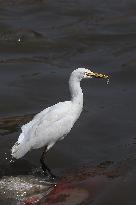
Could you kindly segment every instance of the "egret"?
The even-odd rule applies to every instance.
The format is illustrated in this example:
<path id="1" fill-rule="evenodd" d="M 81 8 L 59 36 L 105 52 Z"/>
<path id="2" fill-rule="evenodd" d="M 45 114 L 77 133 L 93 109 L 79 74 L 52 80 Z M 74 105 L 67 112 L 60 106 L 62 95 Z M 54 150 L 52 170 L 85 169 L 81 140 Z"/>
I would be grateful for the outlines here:
<path id="1" fill-rule="evenodd" d="M 11 153 L 14 158 L 18 159 L 22 157 L 29 151 L 32 149 L 36 149 L 40 148 L 44 146 L 45 147 L 40 160 L 42 167 L 43 171 L 46 175 L 48 174 L 53 177 L 53 175 L 50 170 L 47 166 L 45 162 L 45 156 L 48 150 L 58 141 L 64 139 L 65 136 L 69 133 L 75 122 L 76 122 L 80 115 L 83 108 L 83 94 L 82 90 L 80 86 L 80 81 L 85 78 L 108 78 L 108 76 L 103 74 L 95 73 L 90 70 L 83 68 L 78 68 L 72 72 L 69 81 L 69 87 L 71 95 L 71 99 L 70 101 L 60 102 L 56 104 L 45 109 L 36 115 L 35 116 L 31 121 L 21 127 L 22 132 L 21 133 L 18 139 L 18 140 L 12 148 Z"/>

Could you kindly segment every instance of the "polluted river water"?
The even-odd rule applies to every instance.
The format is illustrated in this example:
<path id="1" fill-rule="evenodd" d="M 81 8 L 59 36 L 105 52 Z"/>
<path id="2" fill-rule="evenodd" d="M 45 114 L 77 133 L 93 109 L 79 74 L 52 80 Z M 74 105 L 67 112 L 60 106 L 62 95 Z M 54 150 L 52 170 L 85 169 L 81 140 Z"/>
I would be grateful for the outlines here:
<path id="1" fill-rule="evenodd" d="M 135 188 L 136 190 L 136 178 L 135 174 L 136 168 L 135 158 L 136 142 L 136 128 L 135 124 L 136 120 L 136 99 L 135 95 L 136 85 L 136 62 L 135 58 L 136 54 L 136 29 L 135 24 L 136 4 L 134 0 L 124 0 L 120 1 L 114 0 L 98 0 L 94 1 L 84 0 L 60 0 L 56 1 L 50 0 L 32 0 L 28 1 L 24 0 L 0 0 L 0 7 L 0 108 L 0 205 L 36 204 L 43 205 L 75 205 L 80 204 L 91 205 L 103 205 L 107 204 L 114 205 L 132 205 L 136 203 Z M 110 83 L 107 85 L 104 80 L 100 80 L 92 79 L 81 83 L 84 95 L 84 109 L 79 119 L 65 140 L 57 143 L 51 151 L 47 154 L 47 163 L 52 170 L 58 177 L 56 184 L 51 184 L 42 176 L 39 161 L 42 149 L 32 151 L 23 158 L 12 162 L 11 155 L 11 148 L 16 141 L 21 131 L 21 126 L 31 120 L 33 116 L 42 110 L 60 101 L 70 100 L 68 85 L 68 79 L 71 72 L 78 67 L 85 67 L 93 70 L 94 72 L 105 73 L 110 76 Z"/>

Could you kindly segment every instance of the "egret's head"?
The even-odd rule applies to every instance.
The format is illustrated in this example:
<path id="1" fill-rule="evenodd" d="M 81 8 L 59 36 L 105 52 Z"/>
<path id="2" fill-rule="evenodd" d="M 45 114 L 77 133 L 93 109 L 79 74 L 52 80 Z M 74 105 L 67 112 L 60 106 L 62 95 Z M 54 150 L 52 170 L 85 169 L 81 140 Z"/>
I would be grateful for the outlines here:
<path id="1" fill-rule="evenodd" d="M 85 78 L 94 78 L 92 77 L 99 78 L 104 78 L 104 79 L 108 78 L 108 76 L 100 73 L 92 72 L 91 70 L 83 68 L 79 68 L 75 70 L 74 69 L 73 74 L 80 80 L 81 80 Z"/>

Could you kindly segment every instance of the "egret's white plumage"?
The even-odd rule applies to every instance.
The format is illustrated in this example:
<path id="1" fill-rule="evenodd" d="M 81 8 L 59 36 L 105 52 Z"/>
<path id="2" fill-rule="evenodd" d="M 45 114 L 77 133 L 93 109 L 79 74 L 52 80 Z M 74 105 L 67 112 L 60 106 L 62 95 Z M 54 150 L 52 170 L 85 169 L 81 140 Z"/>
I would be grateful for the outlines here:
<path id="1" fill-rule="evenodd" d="M 80 81 L 84 78 L 100 77 L 107 78 L 107 76 L 101 74 L 95 73 L 87 69 L 83 68 L 79 68 L 75 70 L 74 70 L 71 75 L 69 81 L 69 86 L 71 94 L 71 101 L 60 102 L 50 107 L 49 107 L 42 111 L 38 114 L 28 123 L 22 126 L 22 132 L 19 137 L 18 140 L 12 148 L 12 156 L 17 159 L 23 157 L 29 150 L 33 149 L 37 149 L 44 146 L 47 146 L 47 150 L 48 150 L 59 140 L 63 139 L 70 131 L 76 121 L 79 117 L 81 113 L 83 106 L 83 95 L 82 90 L 80 86 Z"/>

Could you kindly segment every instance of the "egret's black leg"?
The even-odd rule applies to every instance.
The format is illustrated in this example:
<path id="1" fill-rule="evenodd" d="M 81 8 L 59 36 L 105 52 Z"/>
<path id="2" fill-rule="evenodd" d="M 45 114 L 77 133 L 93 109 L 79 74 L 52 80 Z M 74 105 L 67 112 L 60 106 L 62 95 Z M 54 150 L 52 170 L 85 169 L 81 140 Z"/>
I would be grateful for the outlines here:
<path id="1" fill-rule="evenodd" d="M 53 180 L 55 178 L 55 174 L 54 176 L 51 171 L 48 167 L 45 162 L 45 156 L 47 152 L 47 146 L 45 147 L 40 159 L 41 164 L 42 168 L 43 171 L 46 176 L 48 176 L 48 173 L 50 175 Z"/>

